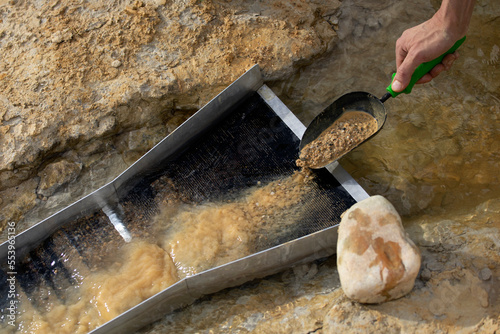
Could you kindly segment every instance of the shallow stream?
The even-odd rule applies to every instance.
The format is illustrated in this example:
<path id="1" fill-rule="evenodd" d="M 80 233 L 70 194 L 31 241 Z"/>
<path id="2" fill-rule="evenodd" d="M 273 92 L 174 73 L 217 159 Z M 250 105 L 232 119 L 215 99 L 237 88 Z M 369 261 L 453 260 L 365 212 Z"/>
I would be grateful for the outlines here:
<path id="1" fill-rule="evenodd" d="M 499 201 L 500 197 L 500 121 L 500 7 L 491 0 L 478 0 L 466 42 L 460 49 L 460 58 L 449 72 L 443 73 L 431 83 L 418 87 L 409 95 L 402 95 L 385 103 L 389 115 L 383 129 L 374 137 L 341 159 L 340 164 L 372 195 L 379 194 L 388 198 L 407 221 L 420 220 L 419 227 L 408 226 L 424 252 L 425 267 L 439 283 L 424 286 L 423 280 L 411 296 L 396 302 L 402 305 L 401 311 L 389 303 L 371 309 L 396 319 L 396 324 L 428 324 L 437 319 L 441 321 L 449 304 L 458 305 L 455 300 L 431 299 L 440 294 L 439 287 L 450 285 L 458 295 L 467 297 L 466 306 L 448 317 L 452 322 L 454 315 L 464 323 L 475 325 L 488 314 L 498 314 L 499 293 L 496 289 L 498 267 L 496 258 L 481 255 L 481 239 L 477 231 L 478 248 L 471 247 L 459 255 L 446 253 L 448 244 L 457 248 L 467 244 L 460 239 L 465 230 L 459 225 L 468 221 L 465 217 L 479 217 L 470 228 L 480 231 L 488 224 L 492 234 L 498 233 L 498 210 L 485 204 L 482 217 L 475 208 L 489 200 Z M 367 91 L 381 98 L 395 68 L 394 47 L 397 37 L 406 29 L 426 20 L 435 12 L 438 1 L 430 0 L 380 2 L 372 0 L 343 1 L 340 11 L 328 19 L 337 30 L 339 41 L 330 53 L 301 68 L 289 80 L 267 83 L 287 106 L 306 124 L 338 97 L 350 91 Z M 143 331 L 148 332 L 228 332 L 266 332 L 316 331 L 320 327 L 327 333 L 328 323 L 316 319 L 335 319 L 336 306 L 355 320 L 354 314 L 359 314 L 357 307 L 343 299 L 333 257 L 325 262 L 298 267 L 279 275 L 215 294 L 165 318 Z M 462 262 L 463 278 L 448 277 L 449 257 Z M 478 283 L 474 270 L 488 269 L 494 275 Z M 486 301 L 470 301 L 476 294 L 471 292 L 471 285 L 486 293 Z M 420 306 L 439 300 L 431 314 Z M 443 221 L 441 228 L 434 226 L 434 221 Z M 493 253 L 497 244 L 491 241 L 489 245 Z M 440 217 L 433 221 L 429 216 Z M 444 247 L 444 251 L 432 248 Z"/>
<path id="2" fill-rule="evenodd" d="M 352 303 L 342 294 L 334 257 L 323 262 L 299 266 L 281 274 L 213 295 L 144 329 L 143 333 L 160 333 L 166 331 L 216 333 L 234 332 L 241 333 L 288 333 L 292 332 L 339 333 L 346 332 L 367 333 L 436 332 L 459 333 L 496 332 L 499 326 L 500 296 L 499 285 L 500 171 L 500 6 L 492 0 L 478 0 L 465 44 L 459 49 L 460 57 L 450 71 L 442 74 L 431 83 L 416 87 L 410 95 L 401 95 L 386 102 L 388 117 L 383 129 L 374 137 L 341 159 L 340 164 L 372 195 L 379 194 L 388 198 L 402 215 L 405 228 L 422 251 L 423 263 L 414 290 L 404 298 L 379 305 L 369 306 Z M 298 70 L 294 76 L 287 81 L 267 83 L 286 105 L 306 124 L 337 98 L 350 91 L 367 91 L 381 98 L 395 69 L 394 47 L 397 39 L 403 31 L 431 17 L 440 2 L 431 0 L 381 2 L 368 0 L 342 1 L 341 11 L 329 19 L 337 27 L 340 40 L 331 53 Z"/>
<path id="3" fill-rule="evenodd" d="M 404 298 L 379 305 L 369 306 L 352 303 L 342 294 L 334 257 L 323 262 L 299 266 L 281 274 L 218 293 L 165 318 L 141 332 L 158 333 L 166 331 L 216 333 L 232 332 L 275 333 L 305 332 L 326 333 L 355 332 L 365 333 L 436 332 L 459 333 L 492 332 L 498 330 L 500 303 L 499 279 L 500 177 L 500 63 L 499 56 L 500 34 L 500 7 L 492 0 L 478 0 L 465 44 L 459 49 L 460 57 L 449 72 L 443 73 L 431 83 L 416 87 L 410 95 L 401 95 L 386 102 L 388 118 L 383 129 L 374 137 L 341 159 L 340 164 L 372 195 L 379 194 L 388 198 L 402 215 L 405 228 L 422 251 L 423 263 L 414 290 Z M 340 40 L 331 53 L 298 70 L 294 76 L 287 81 L 267 83 L 286 105 L 306 124 L 337 98 L 350 91 L 367 91 L 381 98 L 395 69 L 394 45 L 403 31 L 431 17 L 440 2 L 431 0 L 381 2 L 368 0 L 342 1 L 341 11 L 328 19 L 336 27 Z"/>

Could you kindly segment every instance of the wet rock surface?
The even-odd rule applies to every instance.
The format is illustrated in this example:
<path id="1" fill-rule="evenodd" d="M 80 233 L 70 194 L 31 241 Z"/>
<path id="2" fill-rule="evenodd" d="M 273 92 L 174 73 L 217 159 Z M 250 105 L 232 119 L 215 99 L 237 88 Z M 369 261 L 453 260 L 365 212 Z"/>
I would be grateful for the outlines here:
<path id="1" fill-rule="evenodd" d="M 77 161 L 67 160 L 69 159 L 62 159 L 51 163 L 44 168 L 38 175 L 40 178 L 40 182 L 38 186 L 37 193 L 44 197 L 48 197 L 54 194 L 58 187 L 62 186 L 76 179 L 81 171 L 82 167 L 81 162 Z"/>

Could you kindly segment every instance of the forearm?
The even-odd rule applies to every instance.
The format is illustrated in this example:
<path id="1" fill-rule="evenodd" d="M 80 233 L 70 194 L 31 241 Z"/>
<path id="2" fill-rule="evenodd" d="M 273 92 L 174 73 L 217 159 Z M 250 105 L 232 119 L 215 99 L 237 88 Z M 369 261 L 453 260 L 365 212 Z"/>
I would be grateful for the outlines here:
<path id="1" fill-rule="evenodd" d="M 434 16 L 435 19 L 441 22 L 447 36 L 451 39 L 455 41 L 465 36 L 469 26 L 474 6 L 475 0 L 443 0 L 439 9 Z"/>
<path id="2" fill-rule="evenodd" d="M 464 37 L 468 29 L 472 14 L 475 0 L 443 0 L 439 9 L 432 18 L 415 27 L 405 30 L 396 43 L 396 60 L 397 72 L 392 84 L 392 87 L 395 92 L 401 92 L 409 83 L 412 75 L 417 67 L 424 62 L 427 62 L 436 58 L 452 47 L 455 42 Z M 424 83 L 431 80 L 444 70 L 448 69 L 457 57 L 456 52 L 445 56 L 441 64 L 436 65 L 431 71 L 423 76 L 417 83 Z"/>

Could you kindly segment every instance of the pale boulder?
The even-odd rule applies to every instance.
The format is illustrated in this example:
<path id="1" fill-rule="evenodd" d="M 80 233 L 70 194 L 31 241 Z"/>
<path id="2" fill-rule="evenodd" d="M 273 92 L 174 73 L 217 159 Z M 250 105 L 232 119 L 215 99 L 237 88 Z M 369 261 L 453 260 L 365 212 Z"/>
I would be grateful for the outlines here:
<path id="1" fill-rule="evenodd" d="M 383 197 L 373 196 L 354 205 L 344 213 L 338 231 L 337 256 L 337 263 L 339 275 L 343 291 L 349 298 L 362 303 L 379 303 L 402 297 L 411 291 L 420 268 L 421 260 L 420 251 L 409 237 L 403 228 L 399 214 L 390 202 Z"/>

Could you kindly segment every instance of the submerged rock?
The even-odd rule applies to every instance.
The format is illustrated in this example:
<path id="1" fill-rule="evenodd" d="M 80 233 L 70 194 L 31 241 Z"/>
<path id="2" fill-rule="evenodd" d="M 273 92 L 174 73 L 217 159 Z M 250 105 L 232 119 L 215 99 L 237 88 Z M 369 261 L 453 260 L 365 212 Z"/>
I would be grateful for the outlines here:
<path id="1" fill-rule="evenodd" d="M 420 268 L 421 258 L 419 250 L 405 232 L 399 215 L 391 203 L 382 196 L 373 196 L 354 205 L 343 214 L 338 233 L 337 260 L 339 275 L 343 291 L 349 298 L 362 303 L 380 303 L 401 297 L 411 291 Z"/>

